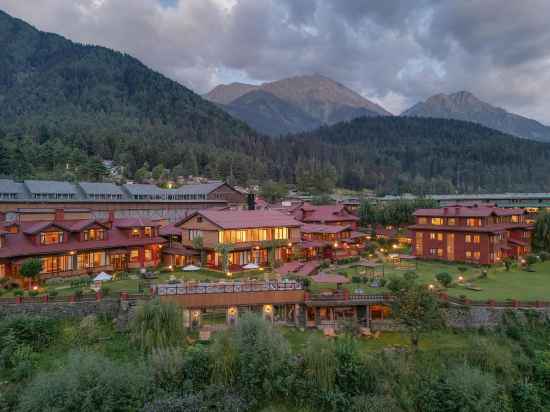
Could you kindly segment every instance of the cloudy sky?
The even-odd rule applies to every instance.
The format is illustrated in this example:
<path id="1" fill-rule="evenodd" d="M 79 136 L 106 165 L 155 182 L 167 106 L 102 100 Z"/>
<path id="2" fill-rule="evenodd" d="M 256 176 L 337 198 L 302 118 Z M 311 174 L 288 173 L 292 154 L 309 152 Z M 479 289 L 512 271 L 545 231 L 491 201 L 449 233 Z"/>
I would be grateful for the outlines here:
<path id="1" fill-rule="evenodd" d="M 300 74 L 319 73 L 335 79 L 396 113 L 435 93 L 468 90 L 491 103 L 550 124 L 550 0 L 215 0 L 0 0 L 0 9 L 29 22 L 39 29 L 58 33 L 76 41 L 102 45 L 130 53 L 151 67 L 202 94 L 218 84 L 239 81 L 258 83 Z"/>

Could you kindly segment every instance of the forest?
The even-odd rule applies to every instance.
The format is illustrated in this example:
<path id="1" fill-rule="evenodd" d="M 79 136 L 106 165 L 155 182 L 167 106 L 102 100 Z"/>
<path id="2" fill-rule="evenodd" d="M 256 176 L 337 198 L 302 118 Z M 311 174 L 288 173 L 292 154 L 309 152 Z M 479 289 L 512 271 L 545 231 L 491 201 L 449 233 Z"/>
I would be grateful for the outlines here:
<path id="1" fill-rule="evenodd" d="M 138 180 L 160 164 L 171 176 L 196 174 L 242 184 L 261 183 L 267 180 L 296 185 L 301 190 L 315 194 L 327 192 L 336 187 L 358 190 L 367 188 L 380 193 L 430 193 L 514 191 L 550 191 L 550 145 L 516 138 L 472 123 L 444 119 L 387 117 L 361 118 L 308 132 L 275 139 L 261 135 L 183 86 L 150 69 L 131 56 L 101 47 L 74 43 L 57 35 L 41 32 L 27 24 L 0 11 L 0 176 L 10 176 L 17 179 L 34 178 L 102 180 L 107 172 L 100 167 L 101 160 L 112 160 L 123 169 L 126 178 Z"/>

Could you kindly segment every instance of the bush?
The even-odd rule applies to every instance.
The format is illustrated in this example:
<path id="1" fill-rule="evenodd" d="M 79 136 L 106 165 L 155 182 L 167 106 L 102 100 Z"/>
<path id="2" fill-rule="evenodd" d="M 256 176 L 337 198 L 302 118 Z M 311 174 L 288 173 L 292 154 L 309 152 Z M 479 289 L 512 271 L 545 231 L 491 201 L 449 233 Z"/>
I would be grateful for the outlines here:
<path id="1" fill-rule="evenodd" d="M 514 411 L 531 412 L 543 412 L 545 409 L 540 394 L 540 389 L 534 384 L 526 382 L 521 382 L 516 384 L 512 387 L 511 394 L 513 409 Z"/>
<path id="2" fill-rule="evenodd" d="M 113 362 L 98 354 L 74 352 L 69 355 L 64 366 L 51 372 L 43 372 L 37 375 L 23 391 L 17 410 L 23 412 L 44 410 L 46 405 L 48 410 L 63 411 L 81 411 L 85 412 L 139 410 L 150 395 L 150 383 L 142 367 L 138 365 L 129 366 Z"/>
<path id="3" fill-rule="evenodd" d="M 58 296 L 59 292 L 56 290 L 48 290 L 47 295 L 48 293 L 48 296 L 53 298 L 54 297 Z"/>
<path id="4" fill-rule="evenodd" d="M 193 389 L 198 390 L 204 389 L 210 381 L 210 371 L 209 360 L 210 360 L 208 352 L 204 346 L 200 345 L 190 346 L 185 352 L 184 357 L 184 363 L 185 379 L 191 384 Z"/>
<path id="5" fill-rule="evenodd" d="M 142 411 L 147 412 L 203 412 L 207 411 L 228 412 L 244 412 L 249 410 L 248 404 L 239 396 L 228 391 L 226 388 L 213 385 L 200 392 L 190 393 L 180 397 L 165 397 L 146 404 Z"/>
<path id="6" fill-rule="evenodd" d="M 183 344 L 184 336 L 183 321 L 181 311 L 179 307 L 172 303 L 161 303 L 159 298 L 139 305 L 134 319 L 131 325 L 131 338 L 133 342 L 138 344 L 143 351 L 151 351 L 156 348 L 164 348 L 175 347 Z"/>
<path id="7" fill-rule="evenodd" d="M 525 256 L 525 259 L 528 266 L 530 266 L 538 262 L 538 260 L 539 260 L 537 256 L 533 254 L 529 254 Z"/>
<path id="8" fill-rule="evenodd" d="M 31 297 L 35 297 L 39 295 L 39 292 L 35 290 L 32 290 L 28 291 L 28 296 Z"/>
<path id="9" fill-rule="evenodd" d="M 21 290 L 15 290 L 13 294 L 15 295 L 13 296 L 19 296 L 17 297 L 23 296 L 24 292 Z"/>
<path id="10" fill-rule="evenodd" d="M 550 260 L 550 252 L 545 251 L 541 251 L 539 254 L 539 257 L 542 262 Z"/>
<path id="11" fill-rule="evenodd" d="M 180 349 L 168 348 L 170 349 L 154 349 L 151 355 L 149 363 L 152 377 L 157 387 L 169 392 L 174 392 L 183 387 L 184 377 L 184 357 Z"/>
<path id="12" fill-rule="evenodd" d="M 22 315 L 13 315 L 0 320 L 0 337 L 11 333 L 15 338 L 17 344 L 25 344 L 38 351 L 43 349 L 49 345 L 58 332 L 56 323 L 53 319 L 38 316 Z"/>
<path id="13" fill-rule="evenodd" d="M 100 292 L 102 296 L 108 296 L 111 292 L 111 288 L 110 288 L 107 286 L 102 285 L 100 289 Z"/>
<path id="14" fill-rule="evenodd" d="M 448 288 L 451 284 L 453 280 L 453 278 L 449 273 L 445 272 L 440 272 L 442 273 L 438 273 L 436 276 L 437 281 L 446 288 Z"/>

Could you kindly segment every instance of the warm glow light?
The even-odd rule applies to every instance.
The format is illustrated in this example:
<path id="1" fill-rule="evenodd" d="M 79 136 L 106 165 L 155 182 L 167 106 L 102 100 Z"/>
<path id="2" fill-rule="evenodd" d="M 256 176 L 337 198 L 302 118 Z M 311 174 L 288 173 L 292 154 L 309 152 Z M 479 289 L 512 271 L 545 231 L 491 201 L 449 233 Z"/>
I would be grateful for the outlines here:
<path id="1" fill-rule="evenodd" d="M 393 244 L 392 247 L 393 249 L 397 249 L 398 247 L 398 245 L 397 244 Z"/>
<path id="2" fill-rule="evenodd" d="M 232 274 L 231 272 L 227 272 L 226 274 L 229 278 L 230 276 L 231 278 Z"/>
<path id="3" fill-rule="evenodd" d="M 265 268 L 261 267 L 260 266 L 259 271 L 263 271 L 264 269 Z"/>
<path id="4" fill-rule="evenodd" d="M 173 266 L 171 264 L 170 266 L 169 264 L 168 269 L 172 271 L 173 270 Z"/>
<path id="5" fill-rule="evenodd" d="M 429 284 L 429 286 L 428 286 L 430 290 L 433 290 L 434 289 L 434 285 L 433 284 Z"/>
<path id="6" fill-rule="evenodd" d="M 464 280 L 463 276 L 459 276 L 458 279 L 459 282 L 463 282 Z"/>
<path id="7" fill-rule="evenodd" d="M 38 286 L 35 285 L 35 287 L 34 285 L 32 289 L 36 291 L 37 289 L 38 291 Z"/>
<path id="8" fill-rule="evenodd" d="M 72 255 L 77 254 L 75 253 L 77 252 L 73 251 L 68 252 L 71 254 L 69 255 Z"/>
<path id="9" fill-rule="evenodd" d="M 292 247 L 292 243 L 290 241 L 288 244 L 288 247 Z"/>
<path id="10" fill-rule="evenodd" d="M 335 241 L 333 246 L 336 248 L 338 247 L 338 243 L 336 242 Z"/>

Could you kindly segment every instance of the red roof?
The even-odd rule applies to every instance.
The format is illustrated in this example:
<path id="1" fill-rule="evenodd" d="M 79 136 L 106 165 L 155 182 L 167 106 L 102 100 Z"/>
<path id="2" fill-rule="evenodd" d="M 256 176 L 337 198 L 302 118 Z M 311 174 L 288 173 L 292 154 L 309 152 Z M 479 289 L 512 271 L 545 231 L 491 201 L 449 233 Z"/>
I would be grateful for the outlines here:
<path id="1" fill-rule="evenodd" d="M 143 238 L 136 239 L 129 238 L 127 234 L 117 228 L 116 221 L 113 228 L 107 229 L 107 239 L 94 241 L 80 241 L 76 235 L 68 235 L 68 241 L 58 244 L 45 245 L 33 244 L 32 237 L 28 234 L 33 234 L 36 229 L 40 227 L 46 228 L 51 226 L 52 222 L 40 221 L 42 222 L 21 222 L 20 225 L 22 230 L 17 233 L 8 233 L 4 235 L 6 241 L 4 246 L 0 250 L 0 258 L 5 258 L 23 256 L 33 256 L 62 253 L 67 253 L 71 251 L 112 249 L 113 248 L 142 246 L 154 244 L 161 244 L 167 241 L 161 237 Z M 55 222 L 55 226 L 68 231 L 70 231 L 64 227 L 67 223 L 67 228 L 75 227 L 75 221 L 62 221 L 60 222 Z M 90 221 L 83 218 L 83 221 Z"/>
<path id="2" fill-rule="evenodd" d="M 301 233 L 323 233 L 334 234 L 343 232 L 351 230 L 350 226 L 325 225 L 320 224 L 303 224 L 301 227 Z"/>
<path id="3" fill-rule="evenodd" d="M 298 227 L 302 224 L 293 218 L 274 210 L 234 210 L 220 211 L 208 209 L 197 212 L 185 218 L 176 225 L 179 226 L 196 215 L 200 215 L 214 224 L 223 229 L 240 229 L 255 228 L 278 227 Z"/>
<path id="4" fill-rule="evenodd" d="M 414 216 L 445 217 L 445 216 L 452 217 L 485 217 L 493 215 L 502 216 L 522 215 L 526 212 L 522 209 L 514 208 L 502 208 L 484 205 L 482 206 L 475 205 L 471 206 L 463 205 L 457 205 L 455 206 L 450 206 L 441 208 L 425 209 L 419 209 L 414 212 Z"/>
<path id="5" fill-rule="evenodd" d="M 168 224 L 159 228 L 159 234 L 162 236 L 178 236 L 182 233 L 181 229 L 172 224 Z"/>
<path id="6" fill-rule="evenodd" d="M 149 219 L 145 219 L 138 217 L 134 218 L 127 218 L 117 219 L 114 221 L 114 225 L 119 228 L 127 228 L 148 227 L 155 227 L 160 226 L 160 222 Z"/>
<path id="7" fill-rule="evenodd" d="M 533 227 L 528 224 L 523 224 L 504 223 L 500 224 L 494 224 L 486 226 L 477 227 L 471 226 L 435 226 L 427 224 L 420 224 L 409 226 L 409 230 L 426 230 L 435 231 L 433 230 L 442 231 L 460 232 L 485 233 L 497 233 L 502 232 L 506 230 L 521 229 L 530 229 Z"/>
<path id="8" fill-rule="evenodd" d="M 312 205 L 308 203 L 304 203 L 301 207 L 294 212 L 294 217 L 298 220 L 305 222 L 340 222 L 342 221 L 355 222 L 359 220 L 359 218 L 348 211 L 345 206 L 341 204 L 327 205 Z"/>

